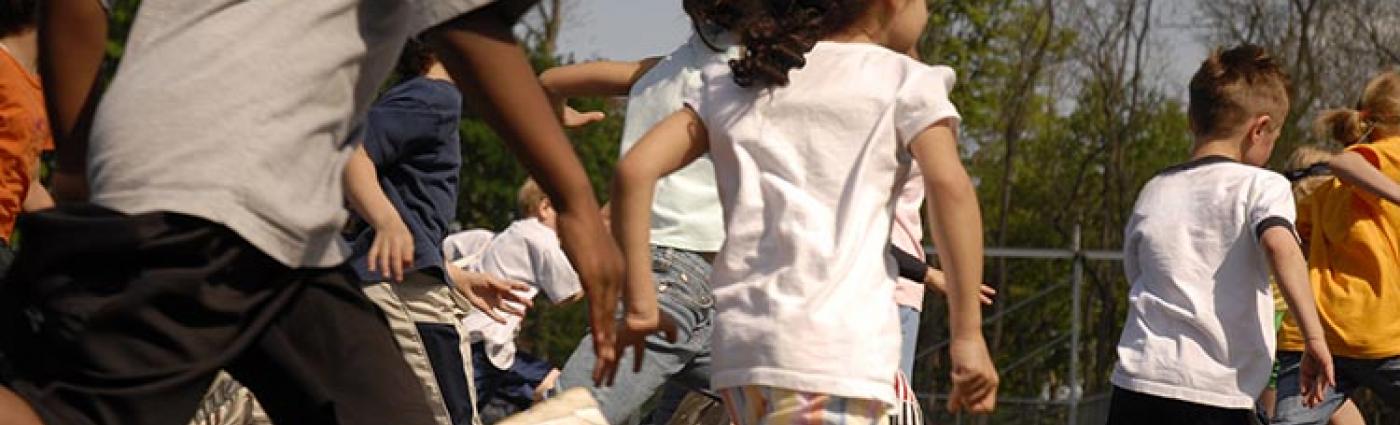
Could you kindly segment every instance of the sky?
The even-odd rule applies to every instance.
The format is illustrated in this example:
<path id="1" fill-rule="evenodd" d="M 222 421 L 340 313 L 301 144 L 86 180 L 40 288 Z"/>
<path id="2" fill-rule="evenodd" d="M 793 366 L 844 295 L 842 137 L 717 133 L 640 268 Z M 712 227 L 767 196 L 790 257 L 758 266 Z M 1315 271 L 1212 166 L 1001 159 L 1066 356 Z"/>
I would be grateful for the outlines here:
<path id="1" fill-rule="evenodd" d="M 606 59 L 630 60 L 665 54 L 683 42 L 689 33 L 689 22 L 681 9 L 679 0 L 573 0 L 566 10 L 566 19 L 559 44 L 560 52 L 573 55 L 577 60 Z M 1158 43 L 1157 56 L 1153 62 L 1163 71 L 1161 77 L 1169 90 L 1183 96 L 1187 80 L 1208 51 L 1197 34 L 1191 30 L 1195 0 L 1158 3 L 1160 9 L 1156 13 L 1161 17 L 1154 42 Z"/>

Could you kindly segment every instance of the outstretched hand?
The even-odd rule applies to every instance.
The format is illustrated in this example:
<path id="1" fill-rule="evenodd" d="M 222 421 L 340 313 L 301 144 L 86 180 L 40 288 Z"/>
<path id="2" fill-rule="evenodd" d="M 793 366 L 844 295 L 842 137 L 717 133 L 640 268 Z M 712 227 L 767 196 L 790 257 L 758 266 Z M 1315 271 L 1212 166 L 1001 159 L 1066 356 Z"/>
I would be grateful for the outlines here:
<path id="1" fill-rule="evenodd" d="M 568 105 L 564 105 L 561 110 L 561 120 L 564 127 L 569 128 L 579 128 L 602 120 L 606 118 L 606 114 L 600 111 L 580 112 Z"/>
<path id="2" fill-rule="evenodd" d="M 931 291 L 935 291 L 942 295 L 946 296 L 947 291 L 945 274 L 940 270 L 930 267 L 925 276 L 924 283 L 927 289 Z M 979 286 L 979 301 L 984 305 L 992 305 L 997 292 L 995 289 L 984 284 Z"/>
<path id="3" fill-rule="evenodd" d="M 378 272 L 386 278 L 396 282 L 402 282 L 404 277 L 404 270 L 412 267 L 414 255 L 414 239 L 406 224 L 396 219 L 375 226 L 375 237 L 369 250 L 367 256 L 368 265 L 367 270 L 371 272 Z"/>
<path id="4" fill-rule="evenodd" d="M 985 341 L 979 338 L 964 340 L 955 340 L 950 346 L 950 354 L 953 364 L 951 375 L 953 386 L 946 408 L 952 413 L 968 412 L 976 414 L 989 413 L 995 408 L 999 377 L 985 345 Z"/>
<path id="5" fill-rule="evenodd" d="M 1311 408 L 1320 404 L 1324 399 L 1327 388 L 1335 386 L 1333 360 L 1324 338 L 1310 338 L 1305 341 L 1304 351 L 1300 366 L 1300 378 L 1301 394 L 1304 406 Z"/>
<path id="6" fill-rule="evenodd" d="M 463 295 L 472 306 L 497 322 L 506 323 L 506 318 L 500 312 L 519 317 L 523 317 L 525 313 L 524 309 L 532 306 L 532 301 L 521 294 L 527 292 L 530 287 L 522 282 L 499 278 L 485 273 L 468 271 L 448 265 L 449 275 L 457 291 Z M 523 308 L 514 306 L 522 304 Z"/>
<path id="7" fill-rule="evenodd" d="M 662 314 L 657 309 L 647 314 L 630 314 L 620 323 L 616 341 L 619 354 L 618 358 L 610 362 L 605 363 L 600 359 L 595 371 L 594 378 L 596 386 L 611 386 L 615 381 L 615 376 L 619 369 L 621 358 L 625 358 L 626 352 L 629 348 L 634 349 L 633 373 L 641 372 L 646 345 L 646 337 L 659 332 L 669 342 L 675 343 L 678 334 L 676 326 L 669 316 Z"/>

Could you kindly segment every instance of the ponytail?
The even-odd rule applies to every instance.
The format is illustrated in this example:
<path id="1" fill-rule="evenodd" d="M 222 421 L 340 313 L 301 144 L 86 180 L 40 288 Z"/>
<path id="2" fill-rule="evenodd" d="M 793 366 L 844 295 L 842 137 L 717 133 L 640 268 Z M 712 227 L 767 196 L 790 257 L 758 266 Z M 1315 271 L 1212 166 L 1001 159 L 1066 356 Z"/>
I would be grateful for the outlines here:
<path id="1" fill-rule="evenodd" d="M 1364 114 L 1357 110 L 1348 108 L 1325 110 L 1319 116 L 1314 126 L 1314 130 L 1318 138 L 1335 141 L 1343 146 L 1349 146 L 1353 144 L 1366 142 L 1372 127 L 1365 119 Z"/>
<path id="2" fill-rule="evenodd" d="M 1325 111 L 1320 115 L 1315 124 L 1315 131 L 1320 138 L 1335 140 L 1344 146 L 1360 143 L 1366 143 L 1379 137 L 1389 137 L 1400 136 L 1400 72 L 1385 71 L 1368 81 L 1356 109 L 1344 108 Z"/>

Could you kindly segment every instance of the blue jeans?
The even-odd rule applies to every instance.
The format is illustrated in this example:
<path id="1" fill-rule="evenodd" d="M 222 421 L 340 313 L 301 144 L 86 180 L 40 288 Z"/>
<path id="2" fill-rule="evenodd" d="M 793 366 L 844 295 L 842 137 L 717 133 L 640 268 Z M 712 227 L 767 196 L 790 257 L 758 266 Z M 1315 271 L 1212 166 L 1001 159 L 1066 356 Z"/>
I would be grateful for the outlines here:
<path id="1" fill-rule="evenodd" d="M 1327 389 L 1322 403 L 1313 409 L 1302 405 L 1299 385 L 1301 354 L 1296 352 L 1280 352 L 1277 357 L 1279 369 L 1275 414 L 1271 424 L 1326 424 L 1337 409 L 1341 407 L 1351 392 L 1362 386 L 1369 388 L 1392 407 L 1400 407 L 1400 357 L 1381 359 L 1357 359 L 1333 356 L 1336 386 Z"/>
<path id="2" fill-rule="evenodd" d="M 912 383 L 913 378 L 913 369 L 917 345 L 918 332 L 921 318 L 921 312 L 913 307 L 898 305 L 902 339 L 900 361 L 900 369 Z"/>
<path id="3" fill-rule="evenodd" d="M 657 334 L 647 337 L 641 373 L 633 373 L 634 351 L 622 351 L 614 386 L 595 388 L 591 377 L 596 361 L 592 337 L 585 336 L 567 362 L 560 377 L 560 389 L 583 387 L 589 389 L 609 423 L 621 423 L 640 408 L 656 391 L 669 381 L 689 388 L 708 392 L 710 373 L 710 342 L 714 316 L 713 299 L 709 282 L 711 266 L 697 253 L 653 245 L 652 254 L 653 277 L 657 286 L 659 308 L 674 321 L 678 331 L 677 341 L 673 344 Z"/>

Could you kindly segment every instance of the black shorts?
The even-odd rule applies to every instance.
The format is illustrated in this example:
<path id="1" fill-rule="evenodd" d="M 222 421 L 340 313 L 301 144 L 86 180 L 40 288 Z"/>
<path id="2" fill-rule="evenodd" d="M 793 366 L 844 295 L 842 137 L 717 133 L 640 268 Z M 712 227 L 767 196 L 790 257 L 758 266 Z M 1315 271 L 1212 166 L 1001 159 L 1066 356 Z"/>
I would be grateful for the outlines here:
<path id="1" fill-rule="evenodd" d="M 254 392 L 274 422 L 287 424 L 433 424 L 421 387 L 402 359 L 381 314 L 344 272 L 328 269 L 291 269 L 267 256 L 227 228 L 198 218 L 165 212 L 127 216 L 94 206 L 66 206 L 20 219 L 27 239 L 10 277 L 0 289 L 0 342 L 13 360 L 16 376 L 11 385 L 50 424 L 187 424 L 218 370 L 225 369 Z"/>
<path id="2" fill-rule="evenodd" d="M 1107 425 L 1250 425 L 1252 416 L 1249 409 L 1231 409 L 1205 405 L 1135 392 L 1114 386 L 1111 398 Z"/>

